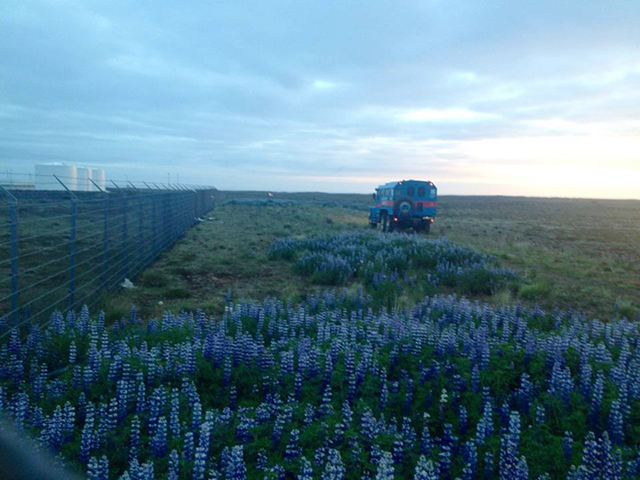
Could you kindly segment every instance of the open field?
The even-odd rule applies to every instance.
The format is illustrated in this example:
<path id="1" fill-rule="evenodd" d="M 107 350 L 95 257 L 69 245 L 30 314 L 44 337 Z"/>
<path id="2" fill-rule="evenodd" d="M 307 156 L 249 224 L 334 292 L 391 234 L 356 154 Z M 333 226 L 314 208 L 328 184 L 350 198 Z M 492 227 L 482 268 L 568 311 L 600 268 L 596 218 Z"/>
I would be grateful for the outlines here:
<path id="1" fill-rule="evenodd" d="M 640 333 L 635 294 L 637 263 L 610 263 L 612 258 L 638 258 L 624 237 L 637 240 L 636 203 L 449 197 L 441 200 L 441 218 L 432 236 L 381 233 L 369 230 L 364 196 L 279 195 L 272 202 L 251 193 L 229 195 L 151 266 L 133 279 L 135 288 L 101 296 L 99 310 L 57 313 L 41 328 L 10 329 L 0 340 L 0 412 L 75 470 L 94 480 L 316 479 L 541 480 L 632 480 L 640 477 Z M 598 234 L 589 235 L 589 215 L 609 215 Z M 594 289 L 591 279 L 609 290 Z M 490 212 L 495 221 L 482 220 Z"/>
<path id="2" fill-rule="evenodd" d="M 446 237 L 456 243 L 496 256 L 504 266 L 513 268 L 521 274 L 522 282 L 517 291 L 505 290 L 494 295 L 494 301 L 538 303 L 545 308 L 574 308 L 603 319 L 615 316 L 636 317 L 640 307 L 640 201 L 624 201 L 442 196 L 439 201 L 439 216 L 430 237 Z M 277 201 L 282 203 L 266 204 L 266 192 L 227 192 L 219 199 L 224 203 L 188 234 L 169 254 L 165 255 L 135 283 L 140 287 L 112 298 L 106 306 L 122 311 L 134 303 L 146 312 L 157 314 L 165 307 L 194 309 L 202 308 L 211 313 L 221 313 L 225 291 L 229 288 L 235 298 L 261 299 L 271 295 L 296 300 L 319 288 L 299 277 L 292 277 L 289 264 L 267 260 L 268 250 L 274 240 L 286 236 L 314 235 L 367 228 L 367 208 L 370 197 L 365 195 L 332 194 L 277 194 Z M 254 199 L 261 199 L 265 204 L 256 206 Z"/>

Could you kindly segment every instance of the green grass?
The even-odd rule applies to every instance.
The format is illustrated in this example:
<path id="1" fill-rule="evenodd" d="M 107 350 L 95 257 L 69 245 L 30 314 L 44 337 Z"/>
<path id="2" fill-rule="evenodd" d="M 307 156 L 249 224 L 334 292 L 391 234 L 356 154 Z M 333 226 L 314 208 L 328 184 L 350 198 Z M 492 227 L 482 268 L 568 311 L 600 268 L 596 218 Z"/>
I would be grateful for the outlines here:
<path id="1" fill-rule="evenodd" d="M 637 201 L 551 199 L 508 197 L 443 197 L 440 202 L 439 215 L 435 230 L 440 235 L 446 235 L 453 241 L 499 257 L 505 265 L 516 269 L 530 279 L 531 286 L 522 287 L 520 294 L 526 300 L 534 300 L 546 308 L 578 308 L 602 319 L 623 315 L 634 320 L 640 311 L 640 205 Z M 618 298 L 626 299 L 626 308 L 616 308 Z"/>
<path id="2" fill-rule="evenodd" d="M 195 310 L 199 308 L 211 313 L 221 313 L 224 309 L 224 297 L 228 288 L 235 299 L 257 299 L 274 296 L 298 300 L 313 292 L 318 292 L 324 288 L 294 274 L 291 265 L 284 261 L 269 261 L 267 252 L 273 241 L 284 236 L 306 236 L 366 228 L 368 219 L 359 210 L 330 206 L 279 206 L 222 205 L 208 215 L 202 223 L 192 229 L 168 252 L 164 254 L 138 278 L 134 279 L 135 288 L 111 297 L 108 308 L 122 312 L 134 303 L 144 314 L 160 315 L 165 309 L 178 310 L 182 309 Z"/>
<path id="3" fill-rule="evenodd" d="M 533 199 L 513 197 L 445 197 L 440 197 L 438 218 L 432 230 L 432 237 L 445 236 L 455 242 L 497 257 L 502 265 L 513 268 L 521 274 L 524 283 L 514 291 L 510 289 L 493 294 L 495 302 L 518 301 L 541 304 L 545 308 L 576 308 L 603 319 L 618 315 L 636 319 L 640 307 L 640 202 L 628 201 Z M 289 263 L 268 261 L 267 253 L 274 239 L 286 236 L 307 236 L 367 228 L 368 195 L 335 195 L 314 193 L 309 194 L 277 194 L 276 198 L 293 201 L 292 205 L 223 204 L 207 216 L 206 220 L 188 232 L 180 242 L 134 282 L 137 288 L 111 297 L 111 308 L 124 310 L 133 303 L 147 313 L 158 315 L 166 308 L 202 308 L 211 313 L 223 311 L 225 290 L 230 289 L 236 299 L 275 296 L 297 300 L 321 288 L 304 278 L 294 275 Z M 251 192 L 227 192 L 221 200 L 263 198 L 266 194 Z M 165 292 L 173 288 L 189 290 L 189 298 L 173 298 Z M 398 297 L 398 306 L 407 306 L 413 301 L 406 294 Z M 349 207 L 335 206 L 340 201 Z"/>

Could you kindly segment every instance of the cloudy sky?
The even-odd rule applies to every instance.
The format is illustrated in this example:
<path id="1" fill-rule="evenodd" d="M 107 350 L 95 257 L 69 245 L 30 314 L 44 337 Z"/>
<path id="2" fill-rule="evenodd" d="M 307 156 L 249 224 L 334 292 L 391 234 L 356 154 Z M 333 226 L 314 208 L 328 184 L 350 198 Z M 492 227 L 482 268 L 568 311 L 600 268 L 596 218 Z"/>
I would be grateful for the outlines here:
<path id="1" fill-rule="evenodd" d="M 5 1 L 0 5 L 0 169 L 31 173 L 35 163 L 59 161 L 105 167 L 108 177 L 157 180 L 180 177 L 182 182 L 211 183 L 222 189 L 305 190 L 369 192 L 379 183 L 404 178 L 430 179 L 438 185 L 441 193 L 640 198 L 640 1 L 361 1 L 147 1 Z"/>

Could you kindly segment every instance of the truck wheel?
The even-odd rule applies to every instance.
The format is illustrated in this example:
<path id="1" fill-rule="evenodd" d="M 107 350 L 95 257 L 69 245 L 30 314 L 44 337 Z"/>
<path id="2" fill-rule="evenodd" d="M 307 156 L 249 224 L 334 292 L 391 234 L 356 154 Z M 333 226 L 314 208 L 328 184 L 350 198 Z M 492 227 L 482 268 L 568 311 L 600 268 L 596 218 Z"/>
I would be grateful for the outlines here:
<path id="1" fill-rule="evenodd" d="M 423 223 L 422 226 L 420 230 L 421 232 L 427 235 L 431 232 L 430 231 L 431 222 L 425 222 L 427 223 Z"/>
<path id="2" fill-rule="evenodd" d="M 382 218 L 382 231 L 384 232 L 388 232 L 389 226 L 389 222 L 388 215 L 383 215 Z"/>
<path id="3" fill-rule="evenodd" d="M 370 224 L 370 228 L 375 230 L 377 227 L 377 223 L 370 223 L 369 226 Z"/>
<path id="4" fill-rule="evenodd" d="M 389 219 L 389 225 L 388 230 L 390 233 L 394 231 L 396 226 L 395 221 L 394 223 L 393 219 Z"/>

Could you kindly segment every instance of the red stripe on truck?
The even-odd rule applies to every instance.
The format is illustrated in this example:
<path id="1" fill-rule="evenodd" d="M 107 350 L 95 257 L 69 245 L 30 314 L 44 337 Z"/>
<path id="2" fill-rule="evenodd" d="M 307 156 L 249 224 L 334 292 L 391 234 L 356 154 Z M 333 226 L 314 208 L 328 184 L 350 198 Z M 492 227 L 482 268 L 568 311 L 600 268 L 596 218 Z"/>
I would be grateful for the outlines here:
<path id="1" fill-rule="evenodd" d="M 433 208 L 437 207 L 437 201 L 433 201 L 431 202 L 416 202 L 417 204 L 422 203 L 424 209 L 425 208 Z M 393 206 L 395 201 L 391 200 L 385 200 L 380 203 L 375 205 L 376 207 L 389 206 Z"/>

